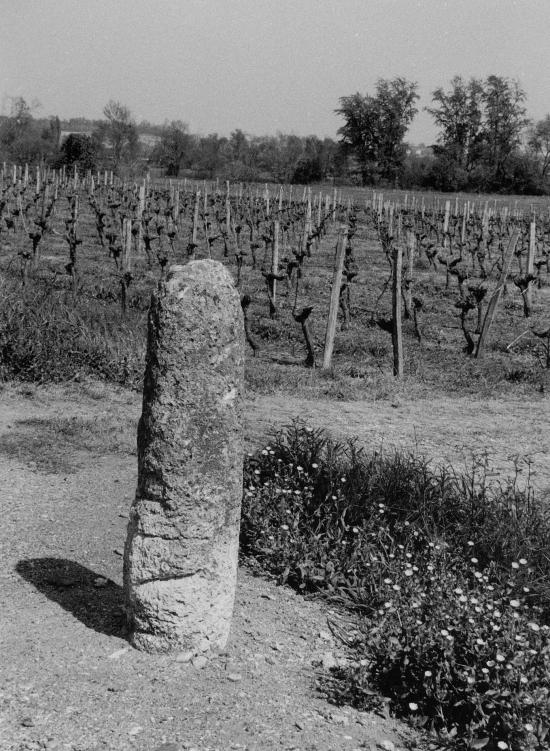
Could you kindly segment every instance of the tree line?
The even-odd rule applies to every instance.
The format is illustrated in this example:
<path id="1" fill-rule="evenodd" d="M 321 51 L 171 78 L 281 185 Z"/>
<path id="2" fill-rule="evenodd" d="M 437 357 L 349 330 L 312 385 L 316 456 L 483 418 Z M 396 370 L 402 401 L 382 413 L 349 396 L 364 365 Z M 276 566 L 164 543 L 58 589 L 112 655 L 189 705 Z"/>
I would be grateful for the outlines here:
<path id="1" fill-rule="evenodd" d="M 122 176 L 136 176 L 156 167 L 171 178 L 186 175 L 200 178 L 304 183 L 330 181 L 374 186 L 431 189 L 442 191 L 467 191 L 542 194 L 550 193 L 550 114 L 536 123 L 527 116 L 526 94 L 518 81 L 492 74 L 485 79 L 454 77 L 446 88 L 441 87 L 432 92 L 431 105 L 426 108 L 438 130 L 435 144 L 421 150 L 410 147 L 405 136 L 418 110 L 418 84 L 401 77 L 379 80 L 372 93 L 342 96 L 335 111 L 343 120 L 336 139 L 278 133 L 274 136 L 253 136 L 237 128 L 227 137 L 214 133 L 203 136 L 192 134 L 185 122 L 177 121 L 156 125 L 146 122 L 136 123 L 129 109 L 118 101 L 109 101 L 103 111 L 103 118 L 96 121 L 77 120 L 63 123 L 59 118 L 36 119 L 35 108 L 20 97 L 13 100 L 11 116 L 0 118 L 0 158 L 4 161 L 76 166 L 83 170 L 112 169 Z M 64 130 L 73 131 L 65 138 L 60 138 Z"/>

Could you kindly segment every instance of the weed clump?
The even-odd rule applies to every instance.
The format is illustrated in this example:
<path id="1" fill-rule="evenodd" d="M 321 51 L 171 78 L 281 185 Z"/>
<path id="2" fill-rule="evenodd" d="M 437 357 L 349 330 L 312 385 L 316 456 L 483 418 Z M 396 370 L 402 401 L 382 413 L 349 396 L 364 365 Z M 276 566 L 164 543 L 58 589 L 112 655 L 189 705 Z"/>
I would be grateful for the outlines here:
<path id="1" fill-rule="evenodd" d="M 459 749 L 479 748 L 519 751 L 543 748 L 550 723 L 550 629 L 546 623 L 550 603 L 546 586 L 550 565 L 546 558 L 550 537 L 549 517 L 536 503 L 529 488 L 521 490 L 514 480 L 503 486 L 490 486 L 486 461 L 481 461 L 468 475 L 459 475 L 444 467 L 433 469 L 425 459 L 401 452 L 389 456 L 361 451 L 354 442 L 338 445 L 324 433 L 294 423 L 257 454 L 247 457 L 241 539 L 243 553 L 264 569 L 303 592 L 320 592 L 357 612 L 359 635 L 350 642 L 355 654 L 350 666 L 336 668 L 324 683 L 324 689 L 335 702 L 371 709 L 389 701 L 394 713 L 438 734 L 440 739 Z"/>

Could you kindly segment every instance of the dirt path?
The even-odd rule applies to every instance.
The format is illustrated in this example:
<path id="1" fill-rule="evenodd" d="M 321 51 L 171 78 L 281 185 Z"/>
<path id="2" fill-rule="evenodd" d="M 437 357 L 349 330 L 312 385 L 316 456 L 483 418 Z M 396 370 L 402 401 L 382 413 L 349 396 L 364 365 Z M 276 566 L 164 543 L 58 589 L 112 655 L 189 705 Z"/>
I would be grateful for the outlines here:
<path id="1" fill-rule="evenodd" d="M 241 571 L 231 641 L 225 654 L 204 664 L 183 662 L 176 657 L 151 657 L 127 647 L 121 605 L 121 552 L 125 536 L 126 517 L 136 485 L 134 442 L 141 401 L 136 394 L 92 382 L 45 388 L 10 386 L 0 392 L 0 504 L 3 511 L 0 547 L 0 751 L 32 751 L 60 749 L 68 751 L 168 751 L 222 749 L 306 749 L 322 751 L 383 748 L 384 741 L 391 741 L 397 750 L 407 748 L 403 726 L 375 715 L 334 708 L 315 692 L 316 666 L 326 653 L 341 654 L 327 632 L 327 609 L 319 603 L 306 602 L 290 591 Z M 549 401 L 514 402 L 446 400 L 388 403 L 307 402 L 282 396 L 248 400 L 246 431 L 249 448 L 259 447 L 272 428 L 298 417 L 341 436 L 355 435 L 368 446 L 416 448 L 435 458 L 464 461 L 465 451 L 489 450 L 496 467 L 509 471 L 509 458 L 517 453 L 533 456 L 534 482 L 541 491 L 550 489 Z"/>
<path id="2" fill-rule="evenodd" d="M 515 475 L 514 463 L 519 462 L 520 482 L 525 482 L 528 471 L 527 461 L 531 461 L 531 482 L 540 494 L 550 495 L 550 400 L 546 398 L 531 400 L 486 400 L 439 398 L 392 403 L 384 402 L 319 402 L 277 396 L 257 398 L 249 403 L 247 411 L 247 434 L 251 445 L 257 446 L 274 426 L 285 424 L 298 417 L 313 427 L 326 429 L 339 438 L 354 436 L 368 448 L 390 450 L 396 447 L 418 452 L 435 461 L 449 462 L 456 470 L 471 465 L 473 457 L 481 457 L 486 451 L 495 476 L 505 478 Z"/>

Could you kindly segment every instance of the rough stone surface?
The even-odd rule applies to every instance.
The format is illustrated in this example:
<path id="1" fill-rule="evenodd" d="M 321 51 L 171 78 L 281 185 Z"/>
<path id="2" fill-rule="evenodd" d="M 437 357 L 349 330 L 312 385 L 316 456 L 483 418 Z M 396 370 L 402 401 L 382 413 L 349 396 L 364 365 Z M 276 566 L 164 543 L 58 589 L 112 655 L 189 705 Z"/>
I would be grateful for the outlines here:
<path id="1" fill-rule="evenodd" d="M 172 267 L 151 302 L 142 414 L 138 429 L 138 487 L 130 515 L 124 557 L 124 586 L 132 643 L 138 648 L 153 652 L 204 650 L 205 642 L 213 649 L 223 648 L 228 639 L 235 591 L 242 484 L 243 441 L 240 415 L 244 372 L 244 329 L 239 297 L 229 273 L 220 262 L 203 260 Z"/>

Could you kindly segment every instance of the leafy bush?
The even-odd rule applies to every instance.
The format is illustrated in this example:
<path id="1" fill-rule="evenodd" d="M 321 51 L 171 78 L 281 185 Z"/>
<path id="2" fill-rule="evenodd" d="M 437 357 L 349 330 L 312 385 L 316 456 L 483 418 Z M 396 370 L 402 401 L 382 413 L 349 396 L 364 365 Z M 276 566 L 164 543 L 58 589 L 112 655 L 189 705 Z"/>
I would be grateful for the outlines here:
<path id="1" fill-rule="evenodd" d="M 350 667 L 337 669 L 325 685 L 333 700 L 367 708 L 389 699 L 394 712 L 435 731 L 458 748 L 512 749 L 516 751 L 543 747 L 550 722 L 549 680 L 550 630 L 544 623 L 549 607 L 545 583 L 550 567 L 546 556 L 550 527 L 547 516 L 535 502 L 529 490 L 520 490 L 514 482 L 501 486 L 488 486 L 486 461 L 481 461 L 464 477 L 444 468 L 433 469 L 425 459 L 400 453 L 389 456 L 361 452 L 353 442 L 340 446 L 325 435 L 295 423 L 257 454 L 247 456 L 241 536 L 242 551 L 264 568 L 303 591 L 319 591 L 358 611 L 360 637 L 353 643 L 357 658 Z"/>

